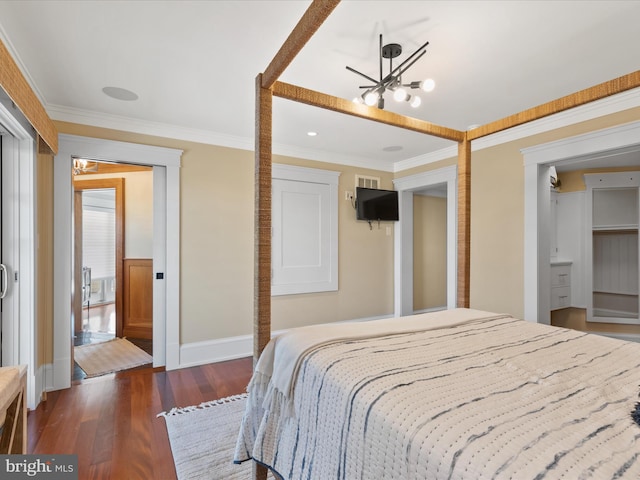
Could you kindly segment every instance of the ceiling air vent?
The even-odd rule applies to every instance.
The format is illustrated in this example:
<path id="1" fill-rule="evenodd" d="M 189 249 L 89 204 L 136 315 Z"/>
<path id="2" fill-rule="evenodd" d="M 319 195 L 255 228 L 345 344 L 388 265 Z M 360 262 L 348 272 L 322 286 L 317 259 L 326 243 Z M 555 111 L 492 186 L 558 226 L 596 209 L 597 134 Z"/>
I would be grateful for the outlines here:
<path id="1" fill-rule="evenodd" d="M 376 177 L 355 174 L 355 187 L 362 187 L 367 188 L 376 189 L 380 188 L 380 177 Z"/>

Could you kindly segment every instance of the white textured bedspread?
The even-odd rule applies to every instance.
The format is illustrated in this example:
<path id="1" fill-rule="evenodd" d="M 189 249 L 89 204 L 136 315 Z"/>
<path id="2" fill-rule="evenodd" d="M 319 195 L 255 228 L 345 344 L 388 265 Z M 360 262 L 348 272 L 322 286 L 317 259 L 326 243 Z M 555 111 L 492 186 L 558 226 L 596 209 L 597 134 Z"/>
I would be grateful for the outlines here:
<path id="1" fill-rule="evenodd" d="M 631 417 L 640 386 L 640 344 L 532 323 L 486 312 L 460 309 L 397 319 L 401 332 L 392 333 L 383 322 L 345 327 L 331 326 L 327 333 L 302 329 L 298 339 L 294 330 L 284 339 L 273 341 L 263 355 L 249 387 L 250 395 L 237 444 L 235 461 L 255 459 L 288 480 L 315 479 L 475 479 L 640 478 L 640 428 Z"/>

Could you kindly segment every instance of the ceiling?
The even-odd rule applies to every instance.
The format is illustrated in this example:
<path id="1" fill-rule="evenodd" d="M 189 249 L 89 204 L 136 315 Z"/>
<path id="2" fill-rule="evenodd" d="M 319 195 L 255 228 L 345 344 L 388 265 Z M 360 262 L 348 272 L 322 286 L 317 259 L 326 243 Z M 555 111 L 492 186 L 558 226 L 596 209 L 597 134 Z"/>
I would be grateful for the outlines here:
<path id="1" fill-rule="evenodd" d="M 254 96 L 256 75 L 264 71 L 311 2 L 307 1 L 153 1 L 64 1 L 54 0 L 0 1 L 0 37 L 7 46 L 52 119 L 247 149 L 254 146 Z M 366 81 L 344 67 L 349 66 L 376 79 L 379 75 L 379 34 L 386 43 L 399 43 L 404 49 L 400 61 L 428 41 L 427 53 L 402 77 L 405 82 L 431 77 L 436 81 L 435 91 L 422 95 L 422 105 L 416 110 L 387 98 L 386 109 L 459 130 L 487 123 L 639 69 L 640 47 L 637 37 L 640 8 L 639 1 L 385 1 L 343 0 L 283 74 L 279 80 L 351 100 Z M 452 142 L 276 98 L 274 102 L 274 153 L 395 171 L 452 146 Z M 103 94 L 103 87 L 119 87 L 136 93 L 137 100 L 118 100 Z M 307 135 L 308 130 L 319 133 L 314 138 Z"/>

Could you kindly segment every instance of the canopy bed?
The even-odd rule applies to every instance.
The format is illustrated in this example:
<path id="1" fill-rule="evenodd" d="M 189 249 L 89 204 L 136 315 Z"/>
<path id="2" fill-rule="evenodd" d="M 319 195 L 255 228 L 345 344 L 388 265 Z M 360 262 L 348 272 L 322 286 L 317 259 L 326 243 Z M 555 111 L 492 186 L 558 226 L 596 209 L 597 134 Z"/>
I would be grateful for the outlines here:
<path id="1" fill-rule="evenodd" d="M 640 71 L 635 72 L 556 100 L 465 132 L 436 125 L 428 122 L 363 105 L 293 85 L 279 82 L 278 78 L 338 4 L 340 0 L 317 0 L 312 3 L 266 70 L 256 78 L 256 135 L 255 158 L 255 269 L 254 308 L 254 358 L 257 366 L 251 390 L 248 411 L 255 412 L 269 405 L 265 417 L 246 417 L 242 430 L 247 429 L 239 440 L 239 450 L 241 453 L 246 443 L 259 437 L 268 443 L 246 446 L 244 453 L 238 460 L 253 458 L 261 462 L 271 464 L 278 452 L 278 448 L 274 447 L 274 432 L 281 433 L 310 418 L 295 415 L 302 409 L 310 407 L 304 400 L 306 386 L 300 394 L 297 389 L 289 391 L 288 387 L 302 381 L 294 375 L 300 375 L 304 371 L 308 373 L 310 383 L 319 382 L 327 368 L 327 364 L 349 355 L 356 342 L 364 342 L 369 349 L 369 341 L 375 350 L 393 349 L 400 336 L 417 335 L 429 345 L 433 345 L 434 335 L 438 338 L 452 336 L 454 330 L 464 336 L 476 337 L 475 328 L 501 329 L 504 323 L 518 327 L 509 333 L 509 338 L 519 338 L 520 346 L 535 342 L 542 338 L 559 336 L 561 342 L 581 344 L 583 348 L 590 348 L 591 342 L 608 344 L 603 348 L 613 351 L 618 349 L 609 343 L 617 341 L 603 338 L 594 338 L 573 332 L 557 332 L 551 327 L 533 324 L 505 316 L 469 310 L 470 244 L 471 142 L 476 139 L 611 95 L 640 86 Z M 271 339 L 271 184 L 272 99 L 274 95 L 286 99 L 391 125 L 458 142 L 458 183 L 457 304 L 460 308 L 449 313 L 443 312 L 444 320 L 440 320 L 440 316 L 427 318 L 432 323 L 444 322 L 441 329 L 425 329 L 423 324 L 416 326 L 415 321 L 420 323 L 420 319 L 408 318 L 409 327 L 403 332 L 390 332 L 387 325 L 381 326 L 380 339 L 362 339 L 360 333 L 346 332 L 328 333 L 334 342 L 323 340 L 314 346 L 306 343 L 305 336 L 309 330 L 302 329 L 302 340 L 282 341 L 285 345 L 289 343 L 293 345 L 293 353 L 285 347 L 281 350 L 276 342 L 269 343 Z M 338 405 L 348 405 L 354 415 L 360 415 L 358 427 L 360 432 L 365 432 L 369 419 L 376 430 L 375 442 L 393 434 L 399 439 L 403 431 L 402 416 L 391 415 L 389 423 L 382 422 L 378 416 L 385 417 L 387 410 L 376 411 L 371 404 L 367 405 L 357 403 L 354 397 L 345 397 L 345 392 L 354 385 L 345 383 L 346 390 L 333 392 L 340 398 Z M 526 359 L 523 356 L 525 349 L 520 351 L 511 351 L 507 357 L 492 357 L 504 369 L 521 374 L 537 385 L 547 385 L 546 379 L 556 374 L 548 372 L 537 372 L 535 365 L 536 358 Z M 437 460 L 448 473 L 443 475 L 455 476 L 452 459 L 457 461 L 462 453 L 454 445 L 457 432 L 442 432 L 438 438 L 443 442 L 451 444 L 441 449 L 441 458 Z M 619 372 L 614 383 L 609 383 L 611 378 L 601 379 L 608 389 L 623 389 L 626 403 L 631 400 L 630 387 L 635 392 L 640 379 L 636 374 L 635 378 L 624 369 L 626 373 Z M 355 456 L 362 465 L 376 464 L 382 469 L 375 472 L 384 472 L 388 465 L 379 462 L 376 452 L 382 452 L 373 447 L 371 443 L 363 443 L 354 439 L 356 447 L 363 451 Z M 476 403 L 472 388 L 468 398 L 464 396 L 448 399 L 449 391 L 461 389 L 452 384 L 437 393 L 436 398 L 446 398 L 454 404 L 434 406 L 429 403 L 428 407 L 449 409 L 459 404 Z M 295 451 L 284 447 L 279 452 L 291 462 L 287 467 L 290 471 L 280 472 L 287 478 L 300 478 L 295 475 L 286 477 L 292 472 L 309 474 L 308 465 L 304 466 L 297 464 Z M 406 451 L 397 453 L 404 460 L 414 462 L 418 459 L 422 460 L 420 447 L 414 452 L 415 443 L 398 443 L 384 443 L 385 448 L 396 448 L 403 444 Z M 351 478 L 351 454 L 341 450 L 343 457 L 342 463 L 338 462 L 337 468 L 342 478 Z M 630 357 L 640 358 L 640 346 L 623 344 L 625 353 L 620 361 L 629 366 L 628 361 Z M 631 449 L 640 457 L 640 429 L 634 431 L 630 438 L 628 427 L 623 435 L 626 440 L 635 442 Z M 426 478 L 423 472 L 416 471 L 408 477 L 393 477 L 400 470 L 394 470 L 397 466 L 391 466 L 387 478 Z M 278 358 L 288 358 L 295 367 L 288 375 L 279 371 L 283 364 Z M 425 358 L 423 364 L 433 365 L 446 362 L 447 355 Z M 319 438 L 320 427 L 316 425 L 317 430 L 305 430 L 303 435 L 313 435 L 319 445 L 327 439 Z M 431 444 L 429 437 L 418 436 L 425 450 L 433 449 L 438 450 L 437 445 Z M 261 464 L 256 464 L 255 478 L 266 478 L 266 468 Z M 326 376 L 327 380 L 340 385 L 341 375 L 350 375 L 347 370 L 336 373 L 337 377 Z M 476 417 L 486 428 L 493 429 L 491 417 Z M 486 435 L 481 431 L 467 429 L 467 438 L 470 442 L 478 435 Z M 475 364 L 459 365 L 460 369 L 485 370 L 480 365 Z M 556 399 L 574 395 L 569 391 L 555 391 Z M 558 358 L 557 371 L 571 367 L 565 366 L 566 359 Z M 559 444 L 560 440 L 556 439 L 554 444 L 555 452 L 559 454 L 565 450 Z M 481 445 L 481 451 L 492 453 L 494 446 L 487 450 L 487 445 L 481 442 L 475 442 Z M 547 411 L 551 409 L 541 404 L 529 408 Z M 328 463 L 318 459 L 318 465 L 328 466 L 333 461 L 329 458 Z M 317 335 L 324 339 L 325 334 L 312 329 L 314 338 Z M 320 450 L 318 455 L 331 455 L 331 450 Z M 357 470 L 364 478 L 373 478 L 364 474 L 370 470 Z M 496 343 L 482 347 L 490 350 L 497 347 Z M 455 317 L 452 325 L 445 321 L 451 315 Z M 268 382 L 272 375 L 277 379 L 275 385 Z M 635 459 L 626 459 L 636 466 L 631 467 L 638 470 Z M 318 411 L 328 407 L 317 402 Z M 473 461 L 464 458 L 465 465 L 473 465 Z M 514 374 L 513 381 L 517 383 L 522 378 Z M 580 402 L 596 401 L 594 397 L 587 401 L 582 396 Z M 406 408 L 414 408 L 407 403 L 399 402 Z M 331 357 L 327 351 L 336 352 L 337 357 Z M 515 388 L 513 384 L 509 386 L 496 387 L 506 389 Z M 589 395 L 596 395 L 595 390 L 584 387 L 590 391 Z M 507 415 L 507 411 L 500 411 L 494 415 Z M 591 455 L 582 450 L 575 455 Z M 370 391 L 368 397 L 376 397 L 375 391 Z M 380 374 L 380 370 L 369 374 L 374 377 Z M 266 347 L 267 358 L 260 357 Z M 545 417 L 545 421 L 554 422 L 553 417 Z M 336 415 L 336 421 L 343 421 L 341 415 Z M 504 398 L 500 401 L 511 402 L 516 400 Z M 350 367 L 360 372 L 356 363 Z M 313 448 L 318 445 L 307 443 L 308 448 Z M 514 360 L 522 357 L 523 365 Z M 399 370 L 405 358 L 396 365 Z M 496 375 L 494 371 L 489 373 L 489 379 Z M 552 348 L 553 342 L 541 349 Z M 302 430 L 295 427 L 295 431 L 302 435 Z M 283 437 L 285 443 L 290 441 L 290 437 Z M 546 433 L 539 431 L 539 435 L 546 437 Z M 464 317 L 465 321 L 460 322 L 458 316 Z M 264 455 L 256 456 L 257 451 L 261 451 Z M 433 410 L 428 410 L 434 415 L 439 415 Z M 576 351 L 574 355 L 579 356 L 583 354 Z M 619 381 L 624 378 L 630 384 Z M 515 423 L 515 417 L 507 422 Z M 394 409 L 390 404 L 386 404 L 389 409 Z M 449 429 L 443 422 L 444 427 L 433 427 Z M 501 460 L 496 460 L 499 469 Z M 619 398 L 612 402 L 623 402 Z M 341 443 L 347 437 L 340 437 Z M 466 342 L 454 342 L 450 345 L 457 344 Z M 319 390 L 313 394 L 320 396 Z M 367 349 L 358 343 L 362 350 Z M 631 418 L 627 411 L 626 419 Z M 474 417 L 479 413 L 470 413 Z M 384 345 L 377 345 L 380 340 Z M 418 423 L 422 422 L 418 419 L 414 419 Z M 445 464 L 448 458 L 449 464 Z"/>

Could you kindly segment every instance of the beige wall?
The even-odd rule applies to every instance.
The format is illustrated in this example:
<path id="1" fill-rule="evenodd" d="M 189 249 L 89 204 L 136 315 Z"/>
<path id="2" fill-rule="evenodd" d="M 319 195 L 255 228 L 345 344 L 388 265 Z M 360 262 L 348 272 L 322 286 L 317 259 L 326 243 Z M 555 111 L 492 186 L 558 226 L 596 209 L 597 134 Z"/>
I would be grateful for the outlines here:
<path id="1" fill-rule="evenodd" d="M 251 334 L 253 318 L 253 259 L 254 159 L 253 152 L 59 122 L 55 123 L 61 133 L 183 149 L 181 173 L 181 283 L 180 344 Z M 272 303 L 273 330 L 315 323 L 390 315 L 393 311 L 393 230 L 388 236 L 385 223 L 370 230 L 367 222 L 355 221 L 355 209 L 344 198 L 344 190 L 354 191 L 356 173 L 381 177 L 383 188 L 392 188 L 391 174 L 378 171 L 284 157 L 274 156 L 274 162 L 339 171 L 339 292 L 274 297 Z"/>
<path id="2" fill-rule="evenodd" d="M 560 193 L 566 193 L 586 190 L 586 186 L 584 180 L 584 175 L 588 173 L 618 172 L 621 171 L 636 171 L 640 170 L 640 166 L 628 166 L 630 167 L 610 168 L 605 168 L 583 169 L 558 173 L 558 179 L 560 180 L 561 184 L 557 191 Z"/>
<path id="3" fill-rule="evenodd" d="M 139 172 L 127 172 L 122 175 L 125 180 L 125 258 L 153 258 L 153 171 L 141 171 Z"/>
<path id="4" fill-rule="evenodd" d="M 251 334 L 253 314 L 253 152 L 64 123 L 56 122 L 59 132 L 183 149 L 181 179 L 181 344 L 239 335 Z M 520 149 L 640 119 L 640 107 L 498 146 L 473 152 L 471 179 L 471 307 L 523 316 L 523 287 L 524 201 L 523 158 Z M 314 323 L 390 315 L 393 311 L 393 235 L 387 235 L 385 226 L 369 230 L 368 223 L 356 221 L 352 206 L 344 198 L 344 190 L 353 191 L 355 173 L 382 176 L 382 188 L 392 188 L 392 174 L 377 171 L 275 156 L 274 162 L 341 171 L 339 190 L 339 291 L 316 294 L 292 295 L 272 299 L 273 330 Z M 443 161 L 398 173 L 397 178 L 454 164 L 456 158 Z"/>
<path id="5" fill-rule="evenodd" d="M 446 282 L 447 278 L 447 198 L 424 195 L 414 195 L 413 200 L 414 225 L 413 272 L 413 308 L 417 311 L 439 307 L 446 306 L 447 302 Z"/>
<path id="6" fill-rule="evenodd" d="M 391 174 L 379 171 L 318 162 L 311 162 L 280 156 L 274 156 L 273 163 L 279 163 L 318 168 L 340 172 L 338 191 L 338 213 L 339 217 L 338 238 L 339 265 L 338 270 L 339 291 L 333 292 L 280 296 L 272 297 L 272 326 L 274 330 L 300 325 L 383 316 L 393 314 L 393 222 L 372 223 L 372 230 L 366 221 L 357 221 L 354 207 L 350 201 L 345 200 L 345 191 L 355 192 L 355 174 L 377 176 L 381 178 L 381 188 L 393 189 Z M 387 235 L 387 226 L 391 231 Z"/>
<path id="7" fill-rule="evenodd" d="M 146 171 L 128 172 L 108 174 L 92 174 L 83 176 L 81 180 L 95 180 L 105 178 L 124 178 L 124 204 L 125 220 L 124 227 L 125 233 L 124 258 L 153 258 L 153 171 Z"/>
<path id="8" fill-rule="evenodd" d="M 522 149 L 622 124 L 640 120 L 640 108 L 635 108 L 605 116 L 541 134 L 534 135 L 505 144 L 473 151 L 471 173 L 471 249 L 470 308 L 509 313 L 519 317 L 524 317 L 524 174 Z M 419 173 L 455 163 L 456 159 L 449 159 L 438 163 L 416 168 L 400 173 L 398 177 Z"/>

